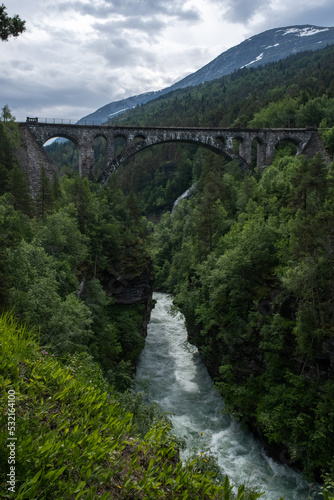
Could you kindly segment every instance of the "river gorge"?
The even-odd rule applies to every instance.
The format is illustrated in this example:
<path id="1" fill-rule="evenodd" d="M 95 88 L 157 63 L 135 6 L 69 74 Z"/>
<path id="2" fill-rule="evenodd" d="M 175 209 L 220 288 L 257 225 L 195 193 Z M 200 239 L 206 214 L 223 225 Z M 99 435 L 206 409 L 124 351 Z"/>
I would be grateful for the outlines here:
<path id="1" fill-rule="evenodd" d="M 265 493 L 261 498 L 268 500 L 277 500 L 282 497 L 286 500 L 307 500 L 313 488 L 305 482 L 299 472 L 285 465 L 277 463 L 266 455 L 261 444 L 235 420 L 228 415 L 222 414 L 224 403 L 206 369 L 196 347 L 188 343 L 184 319 L 180 313 L 171 313 L 172 298 L 164 293 L 155 293 L 154 297 L 157 302 L 152 312 L 145 347 L 138 360 L 136 376 L 137 384 L 141 385 L 144 380 L 149 380 L 147 399 L 156 402 L 165 412 L 170 412 L 175 434 L 180 438 L 185 438 L 186 448 L 181 451 L 181 459 L 185 460 L 194 453 L 204 458 L 208 452 L 214 455 L 223 474 L 227 474 L 231 482 L 237 486 L 243 484 L 250 489 L 255 489 Z"/>

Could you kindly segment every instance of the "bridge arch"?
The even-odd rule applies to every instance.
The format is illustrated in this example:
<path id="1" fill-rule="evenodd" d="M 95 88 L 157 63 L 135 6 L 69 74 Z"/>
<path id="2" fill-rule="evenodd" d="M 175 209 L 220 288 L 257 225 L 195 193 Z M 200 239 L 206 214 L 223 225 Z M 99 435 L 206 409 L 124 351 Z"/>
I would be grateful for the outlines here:
<path id="1" fill-rule="evenodd" d="M 239 135 L 235 135 L 232 140 L 232 146 L 234 151 L 239 154 L 242 148 L 243 142 L 244 144 L 244 139 L 243 137 Z"/>
<path id="2" fill-rule="evenodd" d="M 290 131 L 280 131 L 277 135 L 273 136 L 273 137 L 269 144 L 267 143 L 265 147 L 266 151 L 265 155 L 267 164 L 269 165 L 273 162 L 275 155 L 279 153 L 280 149 L 283 150 L 284 146 L 291 145 L 290 152 L 291 156 L 296 156 L 303 153 L 307 150 L 308 142 L 305 142 L 302 137 L 295 134 L 290 133 Z"/>
<path id="3" fill-rule="evenodd" d="M 49 136 L 41 145 L 43 146 L 50 140 L 59 138 L 68 140 L 73 143 L 77 148 L 79 144 L 78 142 L 78 138 L 73 136 L 69 134 L 64 134 L 58 135 L 50 134 L 50 138 Z"/>
<path id="4" fill-rule="evenodd" d="M 253 169 L 258 166 L 259 163 L 261 163 L 261 158 L 263 154 L 264 144 L 262 140 L 258 137 L 256 136 L 251 140 L 250 155 L 250 162 L 252 169 Z"/>
<path id="5" fill-rule="evenodd" d="M 273 154 L 273 158 L 281 154 L 292 156 L 296 156 L 298 155 L 298 151 L 301 149 L 302 145 L 292 139 L 286 138 L 277 142 L 275 146 Z"/>
<path id="6" fill-rule="evenodd" d="M 178 143 L 191 144 L 205 148 L 230 160 L 235 159 L 245 167 L 245 162 L 242 157 L 231 148 L 226 147 L 226 142 L 223 137 L 219 137 L 219 141 L 212 138 L 210 138 L 203 140 L 196 139 L 195 137 L 188 136 L 184 138 L 176 137 L 160 137 L 153 141 L 145 139 L 137 141 L 135 139 L 116 157 L 112 160 L 105 171 L 101 175 L 98 180 L 102 184 L 106 183 L 112 173 L 118 169 L 120 165 L 124 163 L 129 159 L 141 151 L 157 145 L 161 145 L 171 143 Z M 143 137 L 139 135 L 138 137 Z"/>
<path id="7" fill-rule="evenodd" d="M 146 138 L 147 139 L 145 135 L 141 133 L 137 133 L 139 134 L 135 134 L 134 139 L 135 144 L 139 143 L 146 142 Z"/>
<path id="8" fill-rule="evenodd" d="M 124 133 L 118 132 L 114 134 L 113 137 L 114 140 L 121 139 L 125 140 L 126 144 L 128 141 L 128 135 Z"/>
<path id="9" fill-rule="evenodd" d="M 94 173 L 94 156 L 93 145 L 96 136 L 104 136 L 107 140 L 107 157 L 108 165 L 99 180 L 104 183 L 114 170 L 123 162 L 141 150 L 159 144 L 171 142 L 180 142 L 196 144 L 208 148 L 217 153 L 239 161 L 244 168 L 252 168 L 252 144 L 256 144 L 256 167 L 264 168 L 272 163 L 274 150 L 277 143 L 283 140 L 293 140 L 297 146 L 297 154 L 307 154 L 311 156 L 320 151 L 326 155 L 316 130 L 310 129 L 237 129 L 166 127 L 117 127 L 112 126 L 56 124 L 41 123 L 37 120 L 19 125 L 28 127 L 38 143 L 42 146 L 47 140 L 53 137 L 64 137 L 77 144 L 79 152 L 79 175 L 88 177 Z M 123 137 L 126 145 L 120 155 L 116 158 L 115 143 L 119 137 Z M 237 153 L 233 148 L 234 139 L 239 139 L 239 150 Z"/>
<path id="10" fill-rule="evenodd" d="M 223 146 L 225 146 L 226 142 L 226 140 L 224 136 L 222 135 L 220 136 L 219 134 L 216 138 L 216 141 Z"/>
<path id="11" fill-rule="evenodd" d="M 101 131 L 101 132 L 96 133 L 94 137 L 94 141 L 95 140 L 99 138 L 103 138 L 101 139 L 107 140 L 107 135 Z"/>
<path id="12" fill-rule="evenodd" d="M 289 144 L 287 143 L 293 144 L 296 148 L 296 153 L 301 152 L 303 145 L 302 141 L 299 140 L 295 138 L 286 136 L 287 137 L 280 138 L 275 145 L 275 149 L 276 148 L 281 144 Z"/>

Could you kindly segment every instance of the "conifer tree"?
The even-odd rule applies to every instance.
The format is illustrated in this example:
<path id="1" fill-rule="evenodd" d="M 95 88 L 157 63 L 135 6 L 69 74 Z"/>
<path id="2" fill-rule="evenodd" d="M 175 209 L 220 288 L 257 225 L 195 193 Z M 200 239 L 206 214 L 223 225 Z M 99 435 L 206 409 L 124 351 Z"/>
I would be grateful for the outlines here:
<path id="1" fill-rule="evenodd" d="M 14 159 L 9 139 L 7 135 L 5 127 L 0 120 L 0 196 L 6 192 L 9 172 L 13 168 Z"/>
<path id="2" fill-rule="evenodd" d="M 32 206 L 32 200 L 29 187 L 24 172 L 20 170 L 16 163 L 13 167 L 8 174 L 7 191 L 13 195 L 14 199 L 14 209 L 19 210 L 29 216 L 31 216 L 33 211 Z"/>
<path id="3" fill-rule="evenodd" d="M 46 216 L 50 211 L 52 207 L 53 202 L 52 189 L 51 183 L 46 173 L 44 166 L 42 166 L 39 182 L 39 187 L 36 199 L 37 211 L 37 215 L 44 220 Z"/>
<path id="4" fill-rule="evenodd" d="M 3 3 L 0 7 L 0 37 L 2 41 L 7 41 L 9 37 L 13 36 L 14 37 L 18 36 L 26 30 L 25 25 L 25 21 L 21 20 L 18 14 L 10 18 L 6 12 L 6 8 Z"/>
<path id="5" fill-rule="evenodd" d="M 55 171 L 53 175 L 52 188 L 52 196 L 53 202 L 54 202 L 58 201 L 61 195 L 61 190 L 60 186 L 58 173 Z"/>

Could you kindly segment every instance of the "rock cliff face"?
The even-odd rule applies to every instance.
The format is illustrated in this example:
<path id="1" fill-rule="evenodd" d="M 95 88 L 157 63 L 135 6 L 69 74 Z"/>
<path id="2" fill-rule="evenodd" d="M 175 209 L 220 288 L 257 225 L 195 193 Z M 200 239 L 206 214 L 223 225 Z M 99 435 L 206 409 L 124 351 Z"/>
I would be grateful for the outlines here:
<path id="1" fill-rule="evenodd" d="M 123 274 L 116 277 L 114 275 L 107 277 L 104 282 L 104 286 L 106 287 L 107 294 L 115 299 L 119 305 L 129 305 L 139 303 L 145 304 L 145 309 L 143 313 L 143 322 L 142 327 L 145 338 L 147 333 L 147 328 L 150 318 L 151 311 L 153 307 L 153 302 L 152 298 L 153 292 L 153 280 L 151 268 L 145 268 L 140 275 L 134 276 Z"/>
<path id="2" fill-rule="evenodd" d="M 133 251 L 132 256 L 124 259 L 122 268 L 116 268 L 112 266 L 110 272 L 99 275 L 98 277 L 102 285 L 108 296 L 112 298 L 120 305 L 127 306 L 135 304 L 143 304 L 143 320 L 142 327 L 144 336 L 146 337 L 147 331 L 147 326 L 150 319 L 150 315 L 154 304 L 152 297 L 154 288 L 154 280 L 152 263 L 151 258 L 143 253 L 138 247 Z"/>
<path id="3" fill-rule="evenodd" d="M 325 338 L 316 355 L 312 360 L 306 359 L 304 357 L 296 355 L 290 352 L 285 354 L 291 358 L 294 371 L 297 374 L 303 374 L 307 379 L 320 378 L 326 380 L 334 377 L 334 338 Z M 238 358 L 243 360 L 234 366 L 234 373 L 237 380 L 242 381 L 251 374 L 256 376 L 262 374 L 265 370 L 265 365 L 261 354 L 256 345 L 244 342 L 240 347 L 238 351 Z M 202 358 L 207 367 L 211 377 L 214 379 L 219 377 L 219 368 L 224 355 L 232 355 L 228 346 L 224 346 L 218 341 L 212 350 L 213 352 L 210 358 Z M 193 336 L 188 336 L 189 341 L 196 345 Z"/>
<path id="4" fill-rule="evenodd" d="M 107 290 L 108 294 L 115 298 L 119 304 L 133 304 L 139 302 L 145 302 L 151 299 L 153 291 L 153 281 L 151 278 L 150 273 L 146 270 L 139 276 L 132 277 L 125 274 L 117 277 L 112 276 L 107 285 Z"/>
<path id="5" fill-rule="evenodd" d="M 20 168 L 26 175 L 29 183 L 32 196 L 35 197 L 37 193 L 39 184 L 40 174 L 43 165 L 47 174 L 51 181 L 52 180 L 54 173 L 60 173 L 57 165 L 43 148 L 37 144 L 35 139 L 27 127 L 23 126 L 19 128 L 21 143 L 20 147 L 14 150 L 14 154 L 17 159 Z"/>

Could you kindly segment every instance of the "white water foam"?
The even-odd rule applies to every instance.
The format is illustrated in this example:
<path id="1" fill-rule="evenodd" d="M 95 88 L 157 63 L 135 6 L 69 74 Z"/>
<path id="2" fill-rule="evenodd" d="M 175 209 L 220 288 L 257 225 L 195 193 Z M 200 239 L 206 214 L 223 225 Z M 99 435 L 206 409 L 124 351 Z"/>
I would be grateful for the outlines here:
<path id="1" fill-rule="evenodd" d="M 148 329 L 145 348 L 138 358 L 136 380 L 151 379 L 148 394 L 149 399 L 156 402 L 165 411 L 172 412 L 173 432 L 181 438 L 185 438 L 187 447 L 181 454 L 181 459 L 185 461 L 195 448 L 198 454 L 205 453 L 208 448 L 217 458 L 217 462 L 223 473 L 228 475 L 231 482 L 237 486 L 241 484 L 265 493 L 261 498 L 265 500 L 278 500 L 281 496 L 286 500 L 308 500 L 310 487 L 303 479 L 300 473 L 289 467 L 275 462 L 265 454 L 261 445 L 250 433 L 241 428 L 240 424 L 229 416 L 222 414 L 223 400 L 214 386 L 205 366 L 201 360 L 197 349 L 187 342 L 187 334 L 184 324 L 184 319 L 180 313 L 172 315 L 170 311 L 172 300 L 168 295 L 156 293 L 155 298 L 157 302 Z"/>

